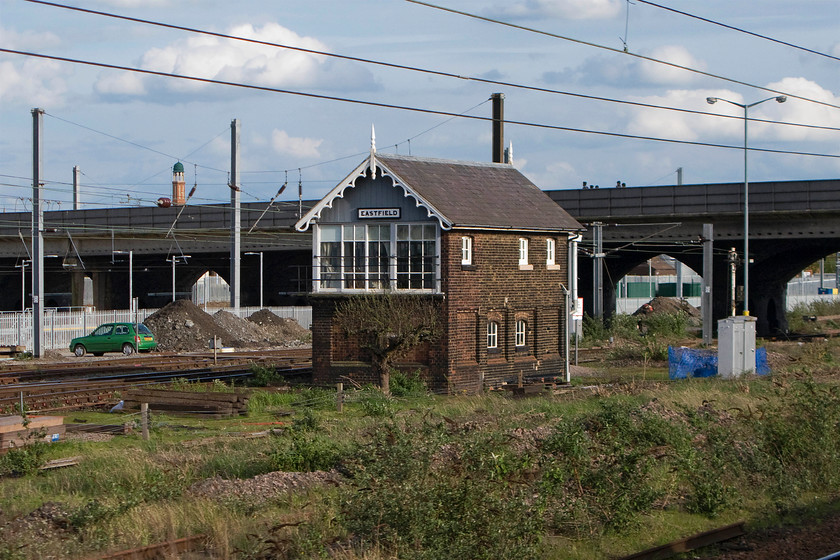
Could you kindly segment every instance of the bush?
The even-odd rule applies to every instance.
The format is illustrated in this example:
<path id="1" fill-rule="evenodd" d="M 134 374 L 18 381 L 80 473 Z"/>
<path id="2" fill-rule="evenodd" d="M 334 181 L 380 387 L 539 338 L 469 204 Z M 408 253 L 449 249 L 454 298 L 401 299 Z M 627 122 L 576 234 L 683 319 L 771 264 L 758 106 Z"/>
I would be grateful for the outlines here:
<path id="1" fill-rule="evenodd" d="M 646 336 L 656 336 L 668 339 L 686 337 L 686 328 L 688 323 L 688 319 L 686 313 L 655 313 L 643 317 L 638 321 L 646 329 Z"/>
<path id="2" fill-rule="evenodd" d="M 492 470 L 483 467 L 496 461 L 491 450 L 501 451 L 494 440 L 482 440 L 479 435 L 469 444 L 470 452 L 461 454 L 449 464 L 440 454 L 442 444 L 452 445 L 443 427 L 426 425 L 419 428 L 404 428 L 392 423 L 375 432 L 372 440 L 362 451 L 357 464 L 351 467 L 355 487 L 343 494 L 340 522 L 363 542 L 400 558 L 445 560 L 482 559 L 529 559 L 538 557 L 537 548 L 542 530 L 542 522 L 531 502 L 533 498 L 527 486 L 506 484 L 491 477 Z"/>
<path id="3" fill-rule="evenodd" d="M 322 436 L 315 434 L 308 434 L 301 431 L 292 431 L 289 439 L 282 439 L 277 449 L 272 453 L 271 458 L 277 470 L 293 472 L 308 472 L 320 470 L 328 471 L 334 468 L 341 458 L 342 454 L 337 444 Z"/>
<path id="4" fill-rule="evenodd" d="M 427 386 L 420 376 L 420 371 L 417 370 L 409 374 L 405 374 L 397 370 L 392 370 L 390 377 L 390 390 L 392 395 L 396 397 L 412 397 L 425 396 L 428 391 Z"/>
<path id="5" fill-rule="evenodd" d="M 0 455 L 0 476 L 24 476 L 37 473 L 44 464 L 48 443 L 41 441 L 32 441 L 27 445 L 21 447 L 9 449 L 4 455 Z M 40 438 L 46 434 L 41 433 Z"/>
<path id="6" fill-rule="evenodd" d="M 281 384 L 284 382 L 284 378 L 277 371 L 276 366 L 271 364 L 265 365 L 255 363 L 250 366 L 252 377 L 248 379 L 248 384 L 251 386 L 263 387 Z"/>
<path id="7" fill-rule="evenodd" d="M 610 335 L 608 330 L 601 319 L 589 316 L 587 313 L 583 319 L 582 324 L 583 340 L 588 343 L 602 342 L 608 340 Z"/>

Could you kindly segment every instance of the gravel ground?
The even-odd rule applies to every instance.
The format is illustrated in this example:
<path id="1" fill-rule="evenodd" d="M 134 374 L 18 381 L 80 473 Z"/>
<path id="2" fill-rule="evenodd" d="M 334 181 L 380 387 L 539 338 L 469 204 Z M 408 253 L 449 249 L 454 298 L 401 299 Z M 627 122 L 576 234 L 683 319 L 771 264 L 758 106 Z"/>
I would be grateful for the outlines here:
<path id="1" fill-rule="evenodd" d="M 336 471 L 290 472 L 277 471 L 254 477 L 250 479 L 224 479 L 218 476 L 204 480 L 192 486 L 189 491 L 194 495 L 217 499 L 236 499 L 248 502 L 258 502 L 277 497 L 288 492 L 298 491 L 315 485 L 332 484 L 338 484 L 342 478 Z"/>
<path id="2" fill-rule="evenodd" d="M 840 551 L 840 514 L 835 514 L 818 523 L 810 523 L 806 526 L 793 528 L 776 528 L 760 533 L 749 534 L 740 538 L 721 545 L 720 552 L 712 554 L 696 554 L 691 557 L 700 560 L 815 560 Z"/>

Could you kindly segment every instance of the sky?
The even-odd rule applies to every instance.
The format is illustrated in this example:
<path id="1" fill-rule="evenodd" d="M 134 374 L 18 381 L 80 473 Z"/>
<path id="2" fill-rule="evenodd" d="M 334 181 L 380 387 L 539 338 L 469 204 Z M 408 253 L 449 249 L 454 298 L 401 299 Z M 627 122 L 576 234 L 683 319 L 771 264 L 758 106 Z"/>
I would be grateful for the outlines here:
<path id="1" fill-rule="evenodd" d="M 114 14 L 116 18 L 19 0 L 0 0 L 0 49 L 235 83 L 243 87 L 171 78 L 0 51 L 0 212 L 31 210 L 33 108 L 44 109 L 42 151 L 45 209 L 72 209 L 72 168 L 81 167 L 82 208 L 153 205 L 160 196 L 171 196 L 172 165 L 181 160 L 196 204 L 229 201 L 230 121 L 239 119 L 242 202 L 267 201 L 287 182 L 278 200 L 296 204 L 300 184 L 304 199 L 321 198 L 369 154 L 373 127 L 378 152 L 470 161 L 491 160 L 491 94 L 505 94 L 505 143 L 513 146 L 513 164 L 541 189 L 580 189 L 583 181 L 606 188 L 623 181 L 628 187 L 676 184 L 679 167 L 685 184 L 743 181 L 744 110 L 729 103 L 706 104 L 710 95 L 746 105 L 785 93 L 786 103 L 768 101 L 749 109 L 750 118 L 809 126 L 749 122 L 748 146 L 773 152 L 749 152 L 749 181 L 831 179 L 840 177 L 840 21 L 835 0 L 728 0 L 643 2 L 638 0 L 438 0 L 431 6 L 404 0 L 241 0 L 76 0 L 71 6 Z M 327 56 L 134 21 L 126 17 L 338 55 Z"/>

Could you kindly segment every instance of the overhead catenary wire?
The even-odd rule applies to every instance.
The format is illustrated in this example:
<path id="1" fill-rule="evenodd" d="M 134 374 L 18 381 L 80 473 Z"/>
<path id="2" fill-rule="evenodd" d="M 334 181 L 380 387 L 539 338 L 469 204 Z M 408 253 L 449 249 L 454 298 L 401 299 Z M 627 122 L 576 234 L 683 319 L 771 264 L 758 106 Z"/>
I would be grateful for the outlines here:
<path id="1" fill-rule="evenodd" d="M 492 117 L 472 115 L 461 115 L 447 111 L 344 97 L 249 84 L 143 69 L 111 64 L 56 56 L 4 48 L 0 48 L 0 52 L 38 58 L 132 72 L 163 77 L 182 79 L 204 83 L 228 86 L 267 92 L 300 96 L 310 98 L 383 108 L 446 116 L 451 116 L 480 121 L 492 122 Z M 606 131 L 601 131 L 524 121 L 506 120 L 505 124 L 560 131 L 582 133 L 621 138 L 653 141 L 685 145 L 743 150 L 743 146 L 739 146 L 638 135 Z M 769 153 L 835 158 L 840 158 L 840 154 L 824 154 L 750 147 L 750 151 Z"/>
<path id="2" fill-rule="evenodd" d="M 24 0 L 31 3 L 66 9 L 74 11 L 166 28 L 278 48 L 361 63 L 417 72 L 498 86 L 508 87 L 561 95 L 565 95 L 588 99 L 660 109 L 717 116 L 726 118 L 731 116 L 705 112 L 588 95 L 547 88 L 489 79 L 476 76 L 469 76 L 448 72 L 363 58 L 294 46 L 216 32 L 95 10 L 70 6 L 43 0 Z M 415 0 L 405 0 L 418 4 L 506 25 L 547 35 L 552 34 L 467 13 L 454 10 Z M 767 91 L 773 91 L 762 87 L 708 73 L 702 72 L 707 76 Z M 817 100 L 783 92 L 774 92 L 803 100 L 839 108 L 840 106 L 833 105 Z M 650 57 L 635 55 L 652 62 L 685 69 L 691 71 L 695 70 Z M 555 37 L 568 40 L 617 52 L 624 52 L 608 47 L 556 35 Z M 785 123 L 802 126 L 811 126 L 792 123 Z"/>
<path id="3" fill-rule="evenodd" d="M 745 29 L 693 14 L 646 0 L 635 0 L 640 3 L 668 11 L 704 22 L 758 38 L 823 57 L 835 60 L 840 61 L 840 57 L 835 56 L 819 51 L 774 38 L 769 36 L 750 31 Z"/>
<path id="4" fill-rule="evenodd" d="M 840 105 L 830 103 L 774 89 L 727 77 L 682 65 L 627 51 L 622 50 L 588 41 L 565 36 L 538 29 L 468 12 L 434 4 L 420 0 L 404 0 L 407 2 L 434 9 L 503 26 L 596 48 L 627 55 L 652 63 L 659 64 L 716 79 L 747 87 L 809 102 L 834 108 L 840 109 Z"/>

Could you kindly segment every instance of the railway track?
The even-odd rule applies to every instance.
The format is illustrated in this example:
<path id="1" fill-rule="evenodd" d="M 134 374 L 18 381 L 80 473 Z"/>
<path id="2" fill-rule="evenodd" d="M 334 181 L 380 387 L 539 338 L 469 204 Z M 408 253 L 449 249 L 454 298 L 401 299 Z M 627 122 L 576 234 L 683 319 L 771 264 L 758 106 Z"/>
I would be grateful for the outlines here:
<path id="1" fill-rule="evenodd" d="M 24 382 L 48 379 L 63 379 L 73 377 L 94 377 L 112 374 L 122 374 L 132 370 L 137 371 L 164 371 L 191 370 L 203 367 L 220 366 L 236 364 L 277 363 L 305 360 L 311 359 L 311 348 L 294 349 L 247 351 L 227 353 L 221 353 L 214 357 L 212 353 L 167 354 L 142 354 L 125 358 L 121 357 L 86 360 L 72 360 L 63 362 L 16 362 L 12 361 L 0 364 L 0 386 Z"/>
<path id="2" fill-rule="evenodd" d="M 285 351 L 239 353 L 213 363 L 213 358 L 202 355 L 182 356 L 170 361 L 158 355 L 146 363 L 146 358 L 106 360 L 87 363 L 86 367 L 65 367 L 64 362 L 53 367 L 39 367 L 37 371 L 27 370 L 3 373 L 9 375 L 0 386 L 0 413 L 12 413 L 22 404 L 31 413 L 43 413 L 112 405 L 119 401 L 121 392 L 129 387 L 168 383 L 178 378 L 192 381 L 210 381 L 218 379 L 234 383 L 252 375 L 251 366 L 256 363 L 274 366 L 279 374 L 288 377 L 302 376 L 311 372 L 311 350 L 294 349 Z"/>

